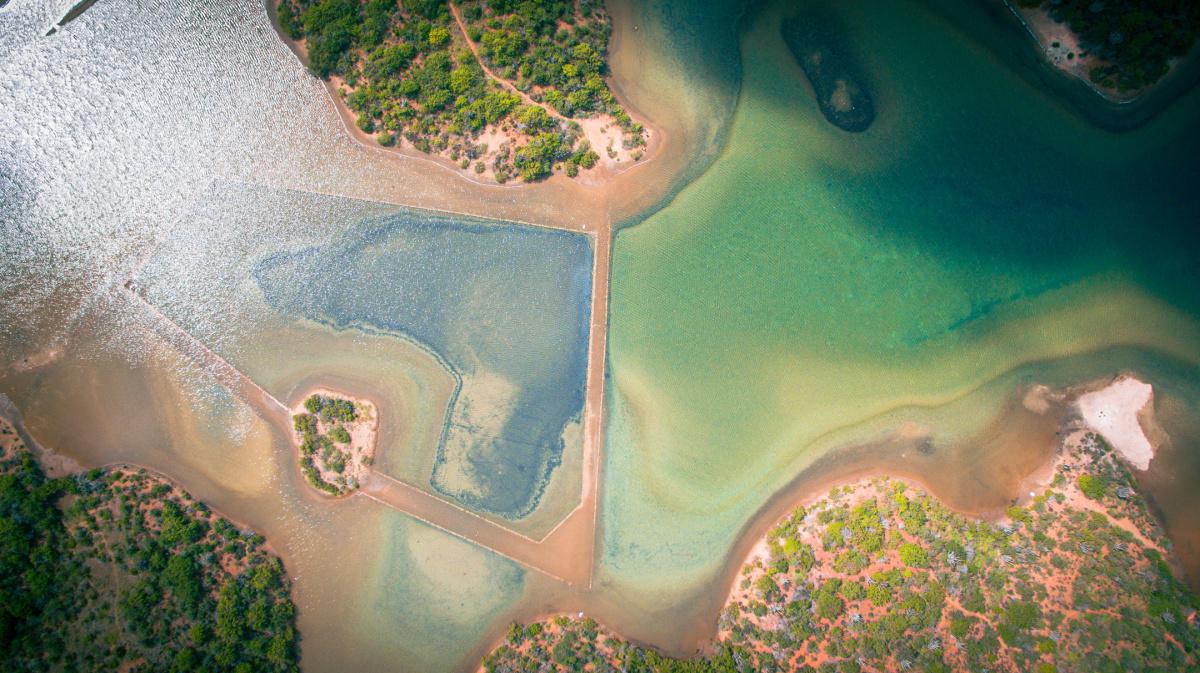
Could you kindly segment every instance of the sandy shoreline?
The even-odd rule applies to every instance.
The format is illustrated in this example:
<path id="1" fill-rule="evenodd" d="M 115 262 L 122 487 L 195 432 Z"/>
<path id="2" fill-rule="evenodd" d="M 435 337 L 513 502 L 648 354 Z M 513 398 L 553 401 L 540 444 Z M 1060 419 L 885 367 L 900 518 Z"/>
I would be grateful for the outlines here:
<path id="1" fill-rule="evenodd" d="M 1097 95 L 1109 103 L 1116 105 L 1128 105 L 1134 103 L 1159 83 L 1165 80 L 1177 66 L 1178 60 L 1171 60 L 1168 73 L 1154 83 L 1138 89 L 1124 92 L 1103 87 L 1092 81 L 1090 75 L 1092 68 L 1105 62 L 1088 53 L 1080 44 L 1078 38 L 1068 25 L 1056 21 L 1042 8 L 1020 7 L 1011 0 L 1004 0 L 1004 4 L 1023 26 L 1038 47 L 1045 62 L 1060 72 L 1081 82 Z"/>
<path id="2" fill-rule="evenodd" d="M 1121 419 L 1120 429 L 1126 434 L 1118 435 L 1122 441 L 1133 441 L 1138 450 L 1127 453 L 1114 443 L 1114 448 L 1130 467 L 1137 467 L 1145 456 L 1142 445 L 1134 438 L 1139 437 L 1149 446 L 1138 420 L 1151 404 L 1150 385 L 1142 382 L 1130 374 L 1122 374 L 1113 381 L 1106 380 L 1094 381 L 1055 391 L 1040 385 L 1031 386 L 1021 397 L 1022 405 L 1040 414 L 1050 413 L 1055 407 L 1070 401 L 1070 406 L 1061 410 L 1058 424 L 1060 438 L 1075 432 L 1076 421 L 1071 416 L 1071 411 L 1078 409 L 1082 399 L 1099 399 L 1106 414 Z M 942 496 L 937 488 L 919 475 L 894 470 L 863 468 L 840 475 L 835 473 L 816 481 L 770 510 L 764 506 L 764 514 L 752 520 L 743 536 L 754 541 L 744 553 L 732 556 L 740 560 L 737 569 L 744 567 L 766 551 L 767 531 L 787 519 L 797 506 L 809 506 L 827 495 L 830 489 L 847 486 L 858 488 L 876 479 L 883 478 L 919 489 L 938 499 L 945 508 L 965 516 L 995 522 L 1006 518 L 1003 508 L 976 511 L 955 507 Z M 1013 504 L 1024 505 L 1046 486 L 1063 460 L 1064 454 L 1060 445 L 1043 461 L 1019 480 Z M 725 583 L 727 596 L 733 593 L 741 576 L 735 569 Z M 1084 418 L 1086 428 L 1103 435 L 1100 429 L 1093 426 Z M 766 515 L 766 511 L 780 511 L 773 516 Z"/>
<path id="3" fill-rule="evenodd" d="M 253 527 L 231 516 L 188 491 L 173 478 L 162 471 L 146 465 L 127 461 L 119 461 L 98 465 L 93 468 L 87 468 L 75 460 L 37 442 L 27 430 L 19 411 L 7 396 L 0 392 L 0 428 L 10 427 L 15 434 L 0 433 L 0 446 L 6 451 L 19 443 L 30 451 L 48 478 L 59 478 L 84 473 L 94 468 L 108 472 L 144 473 L 167 484 L 179 494 L 186 494 L 191 500 L 203 504 L 212 514 L 227 520 L 240 530 L 258 531 Z M 288 568 L 288 561 L 282 553 L 272 545 L 271 541 L 264 534 L 262 547 L 281 559 Z"/>
<path id="4" fill-rule="evenodd" d="M 1158 449 L 1146 435 L 1142 425 L 1143 419 L 1152 422 L 1153 404 L 1153 387 L 1129 375 L 1123 375 L 1105 387 L 1079 396 L 1076 405 L 1086 425 L 1099 434 L 1131 465 L 1141 471 L 1147 470 Z"/>
<path id="5" fill-rule="evenodd" d="M 75 460 L 40 444 L 26 429 L 22 415 L 14 403 L 0 391 L 0 422 L 12 428 L 14 435 L 4 435 L 3 441 L 0 445 L 7 449 L 12 445 L 19 443 L 29 450 L 41 465 L 48 477 L 55 478 L 83 472 L 84 468 Z"/>
<path id="6" fill-rule="evenodd" d="M 344 102 L 338 91 L 336 80 L 318 80 L 347 135 L 362 149 L 380 153 L 392 160 L 413 161 L 442 169 L 448 178 L 462 180 L 459 185 L 436 190 L 441 199 L 450 199 L 455 205 L 445 210 L 452 212 L 470 212 L 473 208 L 461 205 L 467 203 L 476 207 L 493 200 L 487 195 L 504 196 L 521 195 L 522 200 L 539 201 L 559 212 L 576 212 L 582 210 L 595 213 L 582 228 L 591 231 L 611 222 L 610 207 L 617 207 L 621 216 L 648 207 L 667 193 L 674 182 L 674 171 L 647 180 L 645 174 L 633 179 L 638 169 L 667 155 L 671 133 L 631 105 L 610 73 L 606 80 L 615 98 L 633 120 L 643 125 L 647 136 L 642 158 L 625 164 L 613 164 L 606 155 L 603 146 L 593 146 L 601 158 L 593 169 L 580 171 L 578 177 L 570 178 L 558 171 L 546 179 L 532 184 L 516 180 L 503 184 L 476 175 L 471 168 L 463 169 L 446 157 L 421 152 L 410 146 L 384 147 L 357 127 L 355 114 Z M 295 57 L 307 74 L 307 56 L 304 45 L 287 37 L 278 21 L 277 8 L 280 0 L 264 0 L 264 8 L 277 37 Z M 585 132 L 602 120 L 578 119 Z M 613 199 L 637 193 L 641 198 Z M 483 192 L 462 193 L 461 187 Z M 532 222 L 542 218 L 528 217 Z M 598 126 L 593 133 L 600 135 Z"/>
<path id="7" fill-rule="evenodd" d="M 1063 448 L 1090 431 L 1099 432 L 1080 419 L 1078 400 L 1098 393 L 1110 404 L 1120 409 L 1122 419 L 1130 415 L 1136 419 L 1148 404 L 1143 390 L 1150 387 L 1128 373 L 1112 379 L 1097 380 L 1055 390 L 1039 385 L 1032 386 L 1018 396 L 1016 403 L 1037 414 L 1053 418 L 1057 429 L 1049 454 L 1016 482 L 1011 500 L 999 506 L 976 510 L 955 506 L 936 485 L 919 474 L 878 465 L 852 467 L 846 470 L 834 469 L 794 491 L 785 488 L 770 499 L 757 514 L 748 521 L 733 547 L 717 580 L 724 589 L 720 604 L 714 613 L 709 636 L 697 643 L 696 655 L 711 655 L 718 641 L 717 619 L 726 605 L 737 596 L 744 569 L 769 555 L 768 532 L 790 517 L 798 506 L 808 507 L 828 497 L 831 489 L 848 489 L 857 493 L 882 478 L 921 491 L 938 500 L 946 509 L 967 517 L 995 523 L 1006 520 L 1007 505 L 1027 505 L 1048 487 L 1057 471 L 1072 455 Z M 524 615 L 530 623 L 562 616 L 573 617 L 581 613 L 574 611 L 544 611 L 533 616 Z M 1134 461 L 1114 444 L 1114 455 L 1120 456 L 1128 466 L 1136 467 Z M 506 642 L 505 634 L 500 634 L 483 653 L 488 653 Z M 903 426 L 894 434 L 913 440 L 914 428 Z M 637 639 L 622 634 L 605 625 L 611 631 L 631 642 L 646 645 Z M 1093 509 L 1094 504 L 1080 501 L 1074 504 L 1086 509 Z"/>

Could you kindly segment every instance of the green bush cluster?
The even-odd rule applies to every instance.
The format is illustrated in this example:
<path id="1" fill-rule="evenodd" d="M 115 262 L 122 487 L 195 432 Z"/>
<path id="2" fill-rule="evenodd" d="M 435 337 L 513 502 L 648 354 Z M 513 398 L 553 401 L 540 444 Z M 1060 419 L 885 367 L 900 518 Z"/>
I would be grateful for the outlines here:
<path id="1" fill-rule="evenodd" d="M 293 415 L 293 426 L 301 435 L 300 448 L 301 454 L 300 461 L 301 471 L 312 486 L 331 495 L 340 495 L 350 490 L 350 485 L 342 483 L 342 478 L 337 479 L 339 483 L 332 483 L 322 477 L 315 461 L 320 460 L 325 467 L 340 475 L 344 470 L 351 455 L 340 449 L 336 444 L 349 444 L 352 436 L 341 423 L 350 423 L 358 419 L 359 411 L 350 400 L 312 395 L 303 402 L 307 412 Z M 319 433 L 319 422 L 334 425 L 324 434 Z"/>
<path id="2" fill-rule="evenodd" d="M 291 38 L 307 40 L 310 69 L 319 77 L 341 76 L 348 88 L 344 98 L 349 108 L 358 114 L 357 127 L 387 147 L 406 140 L 423 153 L 445 153 L 465 169 L 474 161 L 477 174 L 486 170 L 479 158 L 491 149 L 475 141 L 487 127 L 514 125 L 524 142 L 496 156 L 495 175 L 500 183 L 517 176 L 528 182 L 546 178 L 561 166 L 570 177 L 594 166 L 599 157 L 590 147 L 577 145 L 580 134 L 567 123 L 549 116 L 542 107 L 521 105 L 522 98 L 489 79 L 470 50 L 454 46 L 461 33 L 445 2 L 398 3 L 394 0 L 283 0 L 278 7 L 280 24 Z M 611 114 L 625 133 L 625 146 L 644 146 L 644 129 L 621 108 L 605 82 L 607 41 L 611 30 L 601 2 L 552 0 L 512 2 L 468 0 L 459 4 L 471 37 L 488 67 L 522 91 L 568 118 L 601 113 Z M 546 123 L 530 127 L 521 117 L 530 107 L 541 111 Z"/>
<path id="3" fill-rule="evenodd" d="M 320 396 L 315 394 L 306 398 L 304 405 L 309 413 L 320 417 L 321 421 L 328 422 L 338 421 L 347 423 L 355 421 L 358 416 L 358 411 L 352 401 L 342 399 Z M 298 426 L 296 430 L 302 430 Z"/>
<path id="4" fill-rule="evenodd" d="M 1094 500 L 1102 500 L 1108 489 L 1107 479 L 1102 475 L 1084 474 L 1077 477 L 1077 484 L 1081 492 L 1088 497 Z"/>
<path id="5" fill-rule="evenodd" d="M 478 45 L 484 62 L 502 77 L 515 82 L 518 89 L 528 92 L 535 91 L 543 101 L 565 116 L 571 117 L 594 112 L 603 112 L 616 115 L 621 109 L 603 79 L 607 73 L 606 54 L 611 28 L 599 2 L 577 3 L 571 0 L 544 0 L 538 3 L 527 0 L 523 2 L 489 2 L 469 14 L 469 35 Z M 570 27 L 560 29 L 560 22 Z"/>
<path id="6" fill-rule="evenodd" d="M 218 672 L 296 671 L 299 654 L 289 582 L 278 559 L 262 549 L 262 537 L 239 532 L 231 523 L 156 478 L 140 472 L 94 470 L 74 478 L 48 479 L 28 451 L 22 450 L 0 461 L 0 671 L 127 671 Z"/>

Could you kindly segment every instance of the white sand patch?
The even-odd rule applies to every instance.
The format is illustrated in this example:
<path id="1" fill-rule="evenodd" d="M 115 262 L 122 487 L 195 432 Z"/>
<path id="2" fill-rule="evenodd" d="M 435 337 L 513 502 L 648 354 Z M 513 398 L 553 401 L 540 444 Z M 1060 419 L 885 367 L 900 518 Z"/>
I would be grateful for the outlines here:
<path id="1" fill-rule="evenodd" d="M 1139 470 L 1146 470 L 1154 456 L 1155 448 L 1146 436 L 1139 419 L 1139 414 L 1153 400 L 1153 387 L 1133 377 L 1122 377 L 1103 389 L 1081 396 L 1076 403 L 1086 424 L 1110 443 L 1124 459 Z"/>
<path id="2" fill-rule="evenodd" d="M 639 148 L 627 149 L 623 147 L 623 133 L 620 127 L 608 116 L 597 116 L 599 117 L 575 119 L 582 129 L 585 137 L 599 157 L 598 165 L 613 169 L 634 163 L 633 154 Z"/>

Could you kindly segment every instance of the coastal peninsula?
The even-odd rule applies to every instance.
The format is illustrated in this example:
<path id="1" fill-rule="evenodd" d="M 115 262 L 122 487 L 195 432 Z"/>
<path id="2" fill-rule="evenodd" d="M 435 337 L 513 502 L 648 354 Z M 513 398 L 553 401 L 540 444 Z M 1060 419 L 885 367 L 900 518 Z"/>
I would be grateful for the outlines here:
<path id="1" fill-rule="evenodd" d="M 1137 0 L 1117 0 L 1106 2 L 1087 0 L 1016 0 L 1014 9 L 1041 48 L 1048 62 L 1056 68 L 1089 84 L 1097 93 L 1114 102 L 1130 102 L 1161 80 L 1179 60 L 1190 53 L 1200 30 L 1200 5 L 1190 2 L 1153 3 Z"/>
<path id="2" fill-rule="evenodd" d="M 466 174 L 501 184 L 517 178 L 530 183 L 560 172 L 572 177 L 601 165 L 611 171 L 642 159 L 648 134 L 642 124 L 632 119 L 608 86 L 607 50 L 612 27 L 603 3 L 597 0 L 553 0 L 542 2 L 487 0 L 398 2 L 393 0 L 280 0 L 276 6 L 279 24 L 304 58 L 313 74 L 329 82 L 339 103 L 352 112 L 358 132 L 383 147 L 410 147 L 422 153 L 436 155 Z"/>
<path id="3" fill-rule="evenodd" d="M 331 495 L 345 495 L 359 488 L 367 476 L 374 459 L 377 425 L 376 407 L 367 400 L 353 399 L 330 390 L 320 389 L 302 398 L 303 402 L 292 409 L 294 437 L 300 452 L 300 464 L 307 481 L 315 488 Z"/>
<path id="4" fill-rule="evenodd" d="M 675 660 L 609 633 L 593 620 L 562 617 L 528 625 L 513 624 L 506 641 L 485 658 L 481 669 L 488 673 L 554 670 L 731 672 L 736 671 L 1038 671 L 1195 670 L 1200 637 L 1196 627 L 1200 600 L 1181 580 L 1171 544 L 1138 490 L 1124 456 L 1078 417 L 1065 430 L 1053 463 L 1028 481 L 1028 494 L 991 521 L 954 512 L 913 482 L 886 477 L 856 480 L 798 507 L 776 524 L 748 555 L 718 621 L 718 633 L 710 654 L 700 660 Z M 1118 381 L 1116 394 L 1134 388 Z"/>
<path id="5" fill-rule="evenodd" d="M 233 524 L 161 477 L 139 468 L 111 467 L 50 479 L 16 424 L 0 417 L 0 671 L 231 671 L 237 673 L 298 671 L 299 652 L 290 579 L 261 536 Z"/>

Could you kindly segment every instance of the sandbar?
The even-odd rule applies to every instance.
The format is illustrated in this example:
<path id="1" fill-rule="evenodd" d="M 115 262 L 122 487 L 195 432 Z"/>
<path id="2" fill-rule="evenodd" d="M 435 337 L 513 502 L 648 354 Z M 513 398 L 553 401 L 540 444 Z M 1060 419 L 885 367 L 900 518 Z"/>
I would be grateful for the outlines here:
<path id="1" fill-rule="evenodd" d="M 1109 442 L 1126 461 L 1139 470 L 1145 471 L 1154 457 L 1156 448 L 1147 437 L 1143 429 L 1140 417 L 1145 409 L 1152 411 L 1153 387 L 1131 376 L 1122 376 L 1104 388 L 1080 396 L 1077 402 L 1078 409 L 1085 423 Z"/>

